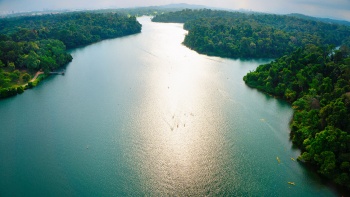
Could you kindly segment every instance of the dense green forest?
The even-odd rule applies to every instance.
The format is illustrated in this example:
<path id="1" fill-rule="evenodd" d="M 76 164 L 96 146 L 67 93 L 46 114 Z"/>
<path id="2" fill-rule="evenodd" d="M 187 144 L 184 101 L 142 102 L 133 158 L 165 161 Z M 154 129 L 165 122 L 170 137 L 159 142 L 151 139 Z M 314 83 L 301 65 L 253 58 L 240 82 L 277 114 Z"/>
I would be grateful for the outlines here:
<path id="1" fill-rule="evenodd" d="M 247 74 L 243 79 L 249 86 L 279 97 L 283 98 L 291 102 L 295 112 L 291 124 L 291 133 L 292 141 L 301 148 L 303 153 L 298 159 L 315 165 L 319 173 L 333 180 L 338 184 L 346 186 L 350 189 L 350 49 L 344 46 L 334 52 L 333 47 L 318 47 L 314 45 L 309 45 L 295 51 L 289 55 L 280 58 L 268 64 L 259 66 L 255 71 Z"/>
<path id="2" fill-rule="evenodd" d="M 128 17 L 123 15 L 108 13 L 103 14 L 86 12 L 76 12 L 78 13 L 58 14 L 52 14 L 40 16 L 31 16 L 15 18 L 9 18 L 0 20 L 0 34 L 9 34 L 14 41 L 29 41 L 41 39 L 56 39 L 61 41 L 65 44 L 67 48 L 73 48 L 93 43 L 105 39 L 114 38 L 141 32 L 141 25 L 137 22 L 135 17 Z"/>
<path id="3" fill-rule="evenodd" d="M 30 82 L 35 72 L 40 70 L 47 74 L 51 71 L 63 66 L 72 60 L 71 55 L 66 52 L 66 48 L 73 48 L 93 43 L 104 39 L 113 38 L 138 33 L 141 31 L 141 24 L 137 22 L 136 18 L 123 15 L 108 13 L 101 14 L 97 13 L 69 13 L 64 14 L 8 18 L 0 20 L 0 98 L 3 98 L 15 95 L 24 91 L 24 89 L 31 87 L 37 83 Z"/>
<path id="4" fill-rule="evenodd" d="M 39 70 L 41 70 L 47 73 L 64 65 L 71 61 L 72 59 L 71 55 L 67 54 L 65 46 L 61 41 L 52 39 L 32 41 L 22 41 L 18 42 L 14 41 L 9 37 L 3 36 L 0 40 L 0 98 L 3 98 L 15 95 L 18 93 L 22 93 L 25 88 L 29 88 L 33 85 L 31 83 L 24 87 L 20 84 L 25 84 L 29 82 L 32 77 L 30 74 L 34 73 Z"/>
<path id="5" fill-rule="evenodd" d="M 242 17 L 246 17 L 249 15 L 239 12 L 232 12 L 216 10 L 206 9 L 184 9 L 184 10 L 162 14 L 159 14 L 152 18 L 153 23 L 154 22 L 171 23 L 185 23 L 189 21 L 203 18 L 222 17 L 233 17 L 238 18 Z"/>
<path id="6" fill-rule="evenodd" d="M 343 25 L 307 17 L 251 13 L 245 13 L 205 10 L 184 10 L 180 12 L 173 12 L 153 17 L 153 22 L 170 22 L 185 23 L 183 27 L 189 31 L 184 40 L 184 44 L 200 53 L 224 57 L 243 58 L 278 58 L 269 64 L 261 65 L 254 71 L 247 74 L 244 79 L 247 85 L 291 102 L 295 113 L 291 122 L 291 138 L 294 144 L 301 148 L 302 154 L 298 159 L 315 167 L 320 174 L 332 180 L 336 183 L 350 189 L 350 48 L 350 27 Z M 339 50 L 335 50 L 335 46 L 341 46 Z"/>
<path id="7" fill-rule="evenodd" d="M 326 23 L 312 20 L 307 20 L 289 16 L 253 13 L 249 14 L 236 12 L 216 11 L 207 9 L 197 10 L 191 10 L 187 9 L 179 12 L 172 12 L 162 15 L 158 15 L 152 19 L 155 22 L 185 22 L 184 27 L 189 31 L 184 40 L 184 44 L 200 53 L 210 55 L 215 55 L 223 57 L 240 58 L 275 58 L 292 53 L 295 49 L 311 44 L 321 45 L 330 44 L 339 45 L 343 44 L 350 34 L 350 27 L 342 25 Z"/>

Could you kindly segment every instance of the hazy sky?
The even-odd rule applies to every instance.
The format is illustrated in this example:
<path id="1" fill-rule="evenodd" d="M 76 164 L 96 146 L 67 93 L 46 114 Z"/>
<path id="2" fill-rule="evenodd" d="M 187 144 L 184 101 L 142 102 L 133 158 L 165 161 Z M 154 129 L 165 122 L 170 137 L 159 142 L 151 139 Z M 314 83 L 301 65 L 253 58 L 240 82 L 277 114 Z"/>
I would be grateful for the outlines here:
<path id="1" fill-rule="evenodd" d="M 90 9 L 126 7 L 142 6 L 161 5 L 176 3 L 184 3 L 202 5 L 220 7 L 224 8 L 239 9 L 241 8 L 256 11 L 285 14 L 288 13 L 300 13 L 313 16 L 330 17 L 332 18 L 343 19 L 350 21 L 350 0 L 239 0 L 185 0 L 109 0 L 0 0 L 0 11 L 28 11 L 48 9 Z"/>

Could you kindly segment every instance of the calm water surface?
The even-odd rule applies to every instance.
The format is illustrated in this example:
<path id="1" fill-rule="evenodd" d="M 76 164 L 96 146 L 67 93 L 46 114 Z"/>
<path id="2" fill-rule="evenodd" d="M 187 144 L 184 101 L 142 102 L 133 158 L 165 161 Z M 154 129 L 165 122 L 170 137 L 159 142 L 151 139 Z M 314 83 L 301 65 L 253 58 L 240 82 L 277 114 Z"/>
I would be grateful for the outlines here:
<path id="1" fill-rule="evenodd" d="M 185 33 L 180 24 L 151 23 L 149 17 L 143 17 L 138 19 L 144 26 L 141 34 L 105 41 L 72 51 L 74 61 L 68 65 L 65 76 L 53 76 L 32 90 L 26 91 L 23 95 L 0 101 L 0 196 L 183 196 L 336 196 L 335 192 L 320 183 L 318 177 L 290 158 L 296 158 L 299 154 L 298 150 L 293 149 L 289 137 L 289 123 L 292 113 L 291 107 L 284 102 L 274 99 L 247 87 L 241 79 L 245 74 L 267 60 L 241 61 L 200 55 L 182 45 Z M 289 185 L 288 182 L 295 182 L 295 186 Z M 279 156 L 281 163 L 276 160 Z"/>

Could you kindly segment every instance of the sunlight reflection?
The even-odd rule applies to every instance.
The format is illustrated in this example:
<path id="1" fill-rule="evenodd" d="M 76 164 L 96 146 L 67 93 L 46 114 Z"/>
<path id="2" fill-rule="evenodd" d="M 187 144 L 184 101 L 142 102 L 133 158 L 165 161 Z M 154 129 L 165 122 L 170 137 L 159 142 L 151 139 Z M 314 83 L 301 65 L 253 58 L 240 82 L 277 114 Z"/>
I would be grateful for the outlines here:
<path id="1" fill-rule="evenodd" d="M 220 85 L 215 82 L 208 80 L 208 75 L 215 75 L 209 78 L 215 78 L 216 73 L 210 65 L 217 62 L 209 60 L 201 56 L 181 45 L 185 32 L 180 25 L 170 26 L 166 24 L 158 25 L 158 27 L 167 27 L 160 32 L 166 32 L 159 35 L 153 36 L 160 40 L 163 45 L 148 46 L 149 51 L 145 52 L 143 58 L 146 65 L 153 65 L 149 69 L 147 84 L 143 84 L 147 92 L 143 101 L 138 120 L 139 137 L 140 141 L 136 142 L 138 151 L 142 151 L 138 156 L 142 165 L 138 167 L 145 178 L 144 182 L 148 191 L 152 191 L 152 195 L 162 194 L 173 191 L 170 195 L 180 194 L 198 194 L 198 191 L 204 192 L 208 184 L 214 185 L 218 178 L 222 179 L 226 176 L 221 166 L 225 163 L 221 146 L 226 142 L 219 134 L 220 128 L 224 121 L 220 104 L 220 98 L 216 93 Z M 168 57 L 163 59 L 157 57 Z"/>

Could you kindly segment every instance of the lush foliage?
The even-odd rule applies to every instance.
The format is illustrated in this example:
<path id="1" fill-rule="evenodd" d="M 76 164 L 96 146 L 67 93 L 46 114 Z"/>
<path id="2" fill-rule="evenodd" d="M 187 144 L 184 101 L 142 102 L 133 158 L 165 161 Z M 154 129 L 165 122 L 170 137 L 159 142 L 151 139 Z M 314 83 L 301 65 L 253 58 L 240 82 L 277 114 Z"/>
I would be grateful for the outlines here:
<path id="1" fill-rule="evenodd" d="M 256 71 L 248 73 L 243 80 L 250 86 L 285 99 L 293 103 L 293 107 L 295 111 L 291 125 L 291 134 L 293 142 L 299 146 L 303 152 L 299 159 L 314 164 L 317 168 L 319 173 L 327 177 L 332 179 L 337 183 L 346 186 L 350 188 L 350 89 L 350 49 L 342 46 L 339 50 L 333 51 L 332 47 L 322 48 L 312 45 L 308 45 L 303 49 L 299 49 L 289 55 L 280 58 L 268 64 L 259 66 Z"/>
<path id="2" fill-rule="evenodd" d="M 129 17 L 116 14 L 76 13 L 68 14 L 46 15 L 40 16 L 9 18 L 0 20 L 0 98 L 2 98 L 22 93 L 25 88 L 29 88 L 35 85 L 41 78 L 36 81 L 30 82 L 31 77 L 36 71 L 43 70 L 46 74 L 66 64 L 72 60 L 71 55 L 66 52 L 66 47 L 71 48 L 89 44 L 104 39 L 113 38 L 137 33 L 141 31 L 141 24 L 138 23 L 135 17 Z M 22 85 L 28 83 L 27 86 Z"/>
<path id="3" fill-rule="evenodd" d="M 141 25 L 137 22 L 135 17 L 127 17 L 127 16 L 109 13 L 101 14 L 84 12 L 61 14 L 37 16 L 31 16 L 16 18 L 11 18 L 0 20 L 0 33 L 5 34 L 10 34 L 14 41 L 31 41 L 41 39 L 54 39 L 61 40 L 68 48 L 72 48 L 85 45 L 105 39 L 113 38 L 138 33 L 141 31 Z"/>
<path id="4" fill-rule="evenodd" d="M 185 9 L 181 11 L 179 11 L 156 15 L 152 20 L 154 22 L 183 23 L 185 23 L 192 20 L 204 18 L 221 17 L 232 17 L 236 18 L 247 17 L 248 15 L 238 12 L 234 12 L 222 11 L 207 9 L 199 9 L 195 10 L 189 9 Z"/>
<path id="5" fill-rule="evenodd" d="M 72 60 L 72 57 L 66 53 L 66 47 L 61 41 L 57 40 L 47 39 L 49 40 L 25 41 L 21 41 L 17 42 L 10 39 L 0 40 L 0 59 L 3 63 L 3 67 L 5 70 L 12 71 L 15 69 L 27 69 L 31 71 L 36 71 L 41 69 L 47 72 L 62 66 Z M 3 86 L 0 82 L 0 87 Z"/>
<path id="6" fill-rule="evenodd" d="M 21 85 L 29 82 L 31 78 L 30 73 L 34 73 L 39 70 L 41 70 L 47 73 L 64 65 L 71 61 L 72 59 L 71 55 L 67 54 L 65 46 L 61 41 L 48 39 L 49 40 L 25 41 L 20 41 L 18 42 L 14 41 L 9 37 L 3 36 L 0 42 L 0 98 L 16 95 L 16 90 L 20 88 L 18 93 L 22 93 Z"/>
<path id="7" fill-rule="evenodd" d="M 172 12 L 165 14 L 156 16 L 152 21 L 159 22 L 185 22 L 184 29 L 190 30 L 183 43 L 190 48 L 204 54 L 236 58 L 276 58 L 290 53 L 301 46 L 305 46 L 309 44 L 323 45 L 328 44 L 341 45 L 350 34 L 350 27 L 339 25 L 320 22 L 312 20 L 306 20 L 294 17 L 268 14 L 248 14 L 236 12 L 214 11 L 206 9 L 202 10 L 187 10 L 179 12 Z"/>

